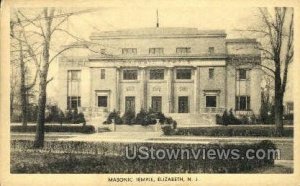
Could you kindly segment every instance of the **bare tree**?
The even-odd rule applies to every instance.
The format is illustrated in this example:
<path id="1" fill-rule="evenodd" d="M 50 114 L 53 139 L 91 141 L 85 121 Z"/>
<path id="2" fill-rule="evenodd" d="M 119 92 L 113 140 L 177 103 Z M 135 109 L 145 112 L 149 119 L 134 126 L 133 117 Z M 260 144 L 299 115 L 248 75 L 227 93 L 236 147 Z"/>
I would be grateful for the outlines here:
<path id="1" fill-rule="evenodd" d="M 293 60 L 294 50 L 293 44 L 294 38 L 294 23 L 293 21 L 294 17 L 293 8 L 277 7 L 272 10 L 267 9 L 269 8 L 259 8 L 260 18 L 260 26 L 254 29 L 251 29 L 248 31 L 262 35 L 262 45 L 258 49 L 262 51 L 263 55 L 263 59 L 268 61 L 271 64 L 268 66 L 262 66 L 268 71 L 269 71 L 274 78 L 275 106 L 274 104 L 275 120 L 276 129 L 278 137 L 283 135 L 283 99 L 285 94 L 289 67 Z"/>
<path id="2" fill-rule="evenodd" d="M 20 9 L 16 11 L 17 22 L 14 23 L 19 26 L 21 30 L 23 35 L 22 39 L 17 39 L 25 45 L 28 53 L 31 57 L 35 64 L 38 70 L 38 77 L 37 77 L 39 81 L 38 86 L 38 106 L 37 121 L 36 134 L 34 143 L 34 147 L 37 148 L 43 147 L 44 141 L 45 110 L 46 106 L 47 92 L 47 84 L 53 80 L 53 78 L 48 79 L 48 73 L 50 65 L 56 58 L 64 52 L 74 47 L 71 45 L 64 48 L 58 51 L 54 51 L 55 45 L 54 41 L 55 37 L 55 33 L 59 32 L 63 33 L 67 32 L 63 26 L 70 16 L 76 15 L 93 11 L 92 9 L 74 12 L 65 12 L 61 9 L 51 8 L 43 8 L 41 11 L 33 10 L 29 13 L 34 13 L 34 17 L 30 17 L 21 10 Z M 28 39 L 28 35 L 34 35 L 38 37 L 35 39 Z M 40 48 L 39 51 L 35 50 L 33 46 L 37 44 Z"/>
<path id="3" fill-rule="evenodd" d="M 35 72 L 35 76 L 31 83 L 29 83 L 28 72 L 28 65 L 25 64 L 35 58 L 33 52 L 28 50 L 24 44 L 28 39 L 26 34 L 20 25 L 20 19 L 16 13 L 15 21 L 11 21 L 11 36 L 12 40 L 11 49 L 11 53 L 13 57 L 11 57 L 11 62 L 12 66 L 18 64 L 17 66 L 19 71 L 18 73 L 16 71 L 12 72 L 11 78 L 11 82 L 14 83 L 11 87 L 11 112 L 13 112 L 13 104 L 15 96 L 14 93 L 15 93 L 17 78 L 19 78 L 19 89 L 18 93 L 20 94 L 21 111 L 22 117 L 22 124 L 25 128 L 27 126 L 28 100 L 28 92 L 35 86 L 36 82 L 38 71 Z M 18 74 L 18 76 L 14 75 Z M 29 49 L 33 50 L 32 48 Z M 19 23 L 17 24 L 14 23 Z"/>
<path id="4" fill-rule="evenodd" d="M 18 78 L 19 73 L 17 71 L 18 66 L 14 60 L 11 60 L 10 77 L 10 115 L 12 119 L 13 117 L 13 116 L 15 105 L 15 101 L 17 100 L 18 94 L 17 88 L 19 83 Z"/>

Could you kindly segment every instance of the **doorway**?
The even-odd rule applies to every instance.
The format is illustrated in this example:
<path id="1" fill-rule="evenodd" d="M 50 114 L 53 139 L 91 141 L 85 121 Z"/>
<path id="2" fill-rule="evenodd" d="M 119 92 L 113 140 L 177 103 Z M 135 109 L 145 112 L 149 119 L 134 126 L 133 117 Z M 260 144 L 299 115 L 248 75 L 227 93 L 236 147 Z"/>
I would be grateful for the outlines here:
<path id="1" fill-rule="evenodd" d="M 179 96 L 178 99 L 178 113 L 188 113 L 189 111 L 189 109 L 188 96 Z"/>

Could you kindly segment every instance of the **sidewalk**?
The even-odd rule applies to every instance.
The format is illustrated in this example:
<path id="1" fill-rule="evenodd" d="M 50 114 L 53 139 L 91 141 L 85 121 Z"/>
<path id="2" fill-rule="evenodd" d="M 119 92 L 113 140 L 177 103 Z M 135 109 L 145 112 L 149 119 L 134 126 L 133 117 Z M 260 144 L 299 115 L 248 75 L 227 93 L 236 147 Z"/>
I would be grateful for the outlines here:
<path id="1" fill-rule="evenodd" d="M 293 168 L 294 166 L 294 161 L 292 160 L 275 160 L 274 165 L 277 165 L 282 166 L 288 168 Z"/>
<path id="2" fill-rule="evenodd" d="M 138 132 L 106 132 L 90 134 L 74 133 L 51 132 L 45 134 L 45 137 L 56 137 L 60 140 L 65 140 L 66 136 L 68 139 L 66 140 L 83 141 L 95 141 L 93 142 L 102 141 L 120 141 L 118 142 L 127 141 L 131 141 L 138 142 L 143 141 L 160 142 L 165 141 L 170 142 L 183 143 L 190 142 L 188 143 L 209 141 L 212 142 L 255 142 L 264 140 L 268 140 L 279 143 L 293 143 L 293 138 L 280 137 L 271 137 L 273 138 L 267 137 L 223 137 L 201 136 L 165 136 L 160 132 L 142 132 L 144 133 Z M 11 133 L 12 137 L 22 136 L 27 137 L 33 137 L 36 135 L 33 133 Z"/>

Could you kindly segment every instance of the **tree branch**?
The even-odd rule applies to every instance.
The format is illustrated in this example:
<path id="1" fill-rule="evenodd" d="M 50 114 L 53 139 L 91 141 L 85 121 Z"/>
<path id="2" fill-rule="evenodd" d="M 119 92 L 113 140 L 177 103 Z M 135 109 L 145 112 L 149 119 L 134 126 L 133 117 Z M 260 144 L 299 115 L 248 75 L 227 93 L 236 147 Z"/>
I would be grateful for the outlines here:
<path id="1" fill-rule="evenodd" d="M 26 16 L 19 10 L 18 9 L 18 13 L 27 21 L 36 27 L 39 28 L 39 27 L 40 26 L 35 23 L 33 23 L 35 22 L 30 19 L 26 17 L 28 16 Z M 18 23 L 21 24 L 21 20 L 19 20 Z M 37 17 L 37 20 L 40 16 L 39 14 Z"/>
<path id="2" fill-rule="evenodd" d="M 286 89 L 287 80 L 289 64 L 290 64 L 293 58 L 294 53 L 293 46 L 293 29 L 294 31 L 293 25 L 293 21 L 294 15 L 292 11 L 292 13 L 289 28 L 288 36 L 286 56 L 285 59 L 284 68 L 283 79 L 281 87 L 281 91 L 284 93 Z"/>
<path id="3" fill-rule="evenodd" d="M 27 91 L 28 91 L 33 88 L 36 83 L 37 78 L 39 73 L 39 69 L 37 69 L 35 74 L 33 82 L 29 85 L 28 85 L 25 87 Z"/>
<path id="4" fill-rule="evenodd" d="M 48 80 L 47 80 L 46 84 L 50 83 L 54 78 L 52 77 Z"/>
<path id="5" fill-rule="evenodd" d="M 58 56 L 64 52 L 70 49 L 75 48 L 77 47 L 75 46 L 70 46 L 65 48 L 60 51 L 49 60 L 49 64 Z"/>

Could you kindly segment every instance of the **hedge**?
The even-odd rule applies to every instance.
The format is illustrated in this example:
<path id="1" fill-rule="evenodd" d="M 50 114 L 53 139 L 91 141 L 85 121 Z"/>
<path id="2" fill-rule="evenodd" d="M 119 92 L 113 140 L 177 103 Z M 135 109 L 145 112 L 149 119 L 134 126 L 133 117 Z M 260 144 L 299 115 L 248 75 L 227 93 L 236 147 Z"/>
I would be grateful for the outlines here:
<path id="1" fill-rule="evenodd" d="M 62 125 L 45 125 L 45 132 L 66 132 L 83 133 L 95 133 L 95 127 L 91 125 L 73 125 L 75 126 L 71 125 L 66 126 Z M 35 132 L 36 130 L 36 126 L 32 125 L 26 126 L 26 127 L 19 125 L 15 125 L 10 127 L 10 131 L 13 132 Z"/>
<path id="2" fill-rule="evenodd" d="M 120 112 L 115 110 L 109 113 L 108 117 L 107 118 L 103 123 L 104 124 L 111 124 L 113 119 L 114 119 L 115 124 L 137 125 L 141 125 L 145 126 L 149 125 L 153 125 L 157 123 L 156 119 L 158 119 L 160 124 L 173 124 L 177 125 L 176 121 L 174 120 L 170 117 L 166 117 L 163 113 L 159 112 L 154 112 L 150 107 L 149 110 L 141 109 L 139 113 L 135 114 L 135 112 L 131 110 L 126 111 L 122 117 L 120 116 Z"/>
<path id="3" fill-rule="evenodd" d="M 276 131 L 275 126 L 215 126 L 217 127 L 212 127 L 184 128 L 180 128 L 172 133 L 165 134 L 168 135 L 175 135 L 194 136 L 226 136 L 230 137 L 235 136 L 250 136 L 271 137 L 276 137 Z M 293 137 L 293 128 L 291 127 L 286 127 L 285 129 L 284 127 L 283 137 Z"/>
<path id="4" fill-rule="evenodd" d="M 110 143 L 100 142 L 96 143 L 88 142 L 54 141 L 45 141 L 45 147 L 39 150 L 31 149 L 33 142 L 26 140 L 11 140 L 11 172 L 14 173 L 235 173 L 252 170 L 259 167 L 274 165 L 274 159 L 260 159 L 259 158 L 249 159 L 244 158 L 234 159 L 230 158 L 226 159 L 203 159 L 201 155 L 199 159 L 151 159 L 143 160 L 138 158 L 132 159 L 127 159 L 125 155 L 125 147 L 128 146 L 131 150 L 135 145 L 138 149 L 140 146 L 157 149 L 217 149 L 239 149 L 241 155 L 245 155 L 247 149 L 252 149 L 256 150 L 261 149 L 276 149 L 275 145 L 269 141 L 264 141 L 259 143 L 245 144 L 187 144 L 165 143 L 126 143 L 108 142 Z"/>

